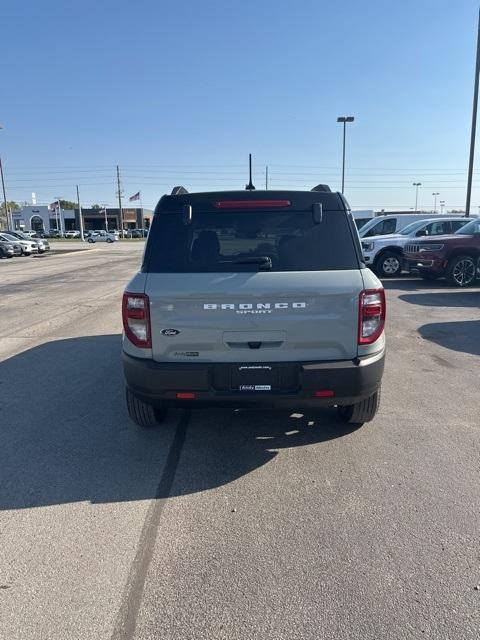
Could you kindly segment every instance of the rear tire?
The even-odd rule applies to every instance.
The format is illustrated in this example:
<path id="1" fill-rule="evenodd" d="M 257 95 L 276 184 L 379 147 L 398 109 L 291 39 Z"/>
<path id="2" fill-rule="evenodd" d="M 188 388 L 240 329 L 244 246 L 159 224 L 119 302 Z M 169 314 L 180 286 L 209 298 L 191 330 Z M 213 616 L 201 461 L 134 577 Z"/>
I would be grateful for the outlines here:
<path id="1" fill-rule="evenodd" d="M 127 408 L 130 418 L 139 426 L 145 428 L 150 428 L 157 427 L 166 417 L 166 408 L 157 408 L 140 400 L 138 397 L 127 388 L 126 389 L 126 398 Z"/>
<path id="2" fill-rule="evenodd" d="M 375 270 L 380 277 L 396 277 L 402 272 L 401 256 L 399 254 L 392 251 L 384 251 L 375 262 Z"/>
<path id="3" fill-rule="evenodd" d="M 381 391 L 380 389 L 369 397 L 357 403 L 348 406 L 338 407 L 338 412 L 341 420 L 349 424 L 355 424 L 360 425 L 366 422 L 373 420 L 377 412 L 380 405 Z"/>
<path id="4" fill-rule="evenodd" d="M 451 259 L 448 263 L 445 275 L 448 283 L 452 286 L 461 287 L 466 287 L 470 286 L 474 283 L 477 274 L 476 271 L 477 267 L 475 258 L 469 255 L 460 255 Z"/>
<path id="5" fill-rule="evenodd" d="M 90 238 L 88 238 L 88 242 L 93 244 L 94 242 L 94 240 Z"/>

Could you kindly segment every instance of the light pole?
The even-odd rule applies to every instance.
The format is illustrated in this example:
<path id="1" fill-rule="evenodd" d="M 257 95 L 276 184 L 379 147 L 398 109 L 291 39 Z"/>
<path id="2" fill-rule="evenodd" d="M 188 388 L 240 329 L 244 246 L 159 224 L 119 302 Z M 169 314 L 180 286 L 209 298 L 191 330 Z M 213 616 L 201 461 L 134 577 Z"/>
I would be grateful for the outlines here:
<path id="1" fill-rule="evenodd" d="M 354 116 L 343 116 L 341 117 L 337 117 L 337 123 L 343 123 L 343 151 L 342 174 L 342 187 L 341 192 L 344 193 L 344 189 L 345 167 L 345 158 L 346 136 L 346 122 L 354 122 Z"/>
<path id="2" fill-rule="evenodd" d="M 431 194 L 434 198 L 434 208 L 433 213 L 436 213 L 436 210 L 437 196 L 440 195 L 439 192 L 435 192 Z"/>
<path id="3" fill-rule="evenodd" d="M 84 235 L 83 215 L 80 201 L 79 190 L 78 185 L 76 185 L 77 198 L 77 202 L 79 214 L 79 218 L 80 232 L 81 241 L 83 242 L 85 238 Z"/>
<path id="4" fill-rule="evenodd" d="M 62 218 L 61 199 L 58 195 L 57 199 L 57 203 L 58 207 L 57 212 L 58 210 L 58 216 L 60 227 L 60 236 L 64 238 L 64 226 Z M 57 224 L 57 228 L 58 230 L 58 226 Z"/>
<path id="5" fill-rule="evenodd" d="M 445 202 L 444 200 L 440 200 L 440 206 L 442 215 L 444 212 Z"/>
<path id="6" fill-rule="evenodd" d="M 475 140 L 476 133 L 477 111 L 479 86 L 480 64 L 480 9 L 479 12 L 478 26 L 477 39 L 477 43 L 476 62 L 475 73 L 474 90 L 472 116 L 469 162 L 467 187 L 466 204 L 466 217 L 470 216 L 471 191 L 472 189 L 473 169 L 474 162 Z"/>
<path id="7" fill-rule="evenodd" d="M 5 212 L 6 228 L 8 229 L 10 228 L 9 211 L 8 211 L 6 195 L 4 180 L 2 161 L 0 156 L 0 172 L 3 194 L 4 206 Z M 2 124 L 0 124 L 0 129 L 4 128 Z M 12 224 L 11 228 L 13 229 L 13 221 Z"/>
<path id="8" fill-rule="evenodd" d="M 414 187 L 416 187 L 415 206 L 415 212 L 419 211 L 418 210 L 418 191 L 419 185 L 420 187 L 422 183 L 418 182 L 414 182 L 416 183 L 412 183 Z"/>
<path id="9" fill-rule="evenodd" d="M 107 209 L 107 205 L 104 205 L 103 209 L 105 218 L 105 229 L 108 233 L 108 222 Z"/>

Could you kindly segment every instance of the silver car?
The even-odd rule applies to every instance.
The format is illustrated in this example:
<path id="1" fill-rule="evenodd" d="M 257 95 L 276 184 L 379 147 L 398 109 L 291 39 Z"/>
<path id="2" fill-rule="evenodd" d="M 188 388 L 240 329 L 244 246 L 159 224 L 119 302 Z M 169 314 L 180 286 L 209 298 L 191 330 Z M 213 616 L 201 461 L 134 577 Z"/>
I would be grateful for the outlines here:
<path id="1" fill-rule="evenodd" d="M 119 237 L 115 233 L 102 230 L 98 231 L 93 231 L 86 240 L 90 243 L 103 242 L 112 243 L 119 240 Z"/>
<path id="2" fill-rule="evenodd" d="M 7 232 L 1 232 L 0 237 L 10 243 L 19 245 L 21 249 L 21 254 L 25 256 L 29 256 L 33 253 L 38 253 L 38 244 L 30 240 L 19 239 Z"/>
<path id="3" fill-rule="evenodd" d="M 159 201 L 146 244 L 142 267 L 125 288 L 123 300 L 123 360 L 129 416 L 140 426 L 151 427 L 162 420 L 169 406 L 294 407 L 337 407 L 341 420 L 358 425 L 373 419 L 379 405 L 385 353 L 385 295 L 381 282 L 364 263 L 358 234 L 345 198 L 324 184 L 310 191 L 236 191 L 190 194 L 179 188 Z"/>
<path id="4" fill-rule="evenodd" d="M 27 234 L 23 232 L 19 231 L 8 230 L 6 233 L 22 245 L 24 255 L 30 255 L 33 253 L 41 253 L 46 249 L 40 247 L 40 239 L 35 239 L 31 237 Z"/>

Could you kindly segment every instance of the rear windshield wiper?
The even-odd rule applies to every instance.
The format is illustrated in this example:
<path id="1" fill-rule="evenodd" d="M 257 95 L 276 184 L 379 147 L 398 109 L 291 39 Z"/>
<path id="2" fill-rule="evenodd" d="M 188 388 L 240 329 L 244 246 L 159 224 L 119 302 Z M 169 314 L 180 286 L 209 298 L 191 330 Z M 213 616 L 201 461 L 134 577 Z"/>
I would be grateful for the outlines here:
<path id="1" fill-rule="evenodd" d="M 235 260 L 224 260 L 219 263 L 224 264 L 242 264 L 246 265 L 251 264 L 258 265 L 259 269 L 263 269 L 268 270 L 272 269 L 272 259 L 268 256 L 253 256 L 249 257 L 246 257 Z"/>

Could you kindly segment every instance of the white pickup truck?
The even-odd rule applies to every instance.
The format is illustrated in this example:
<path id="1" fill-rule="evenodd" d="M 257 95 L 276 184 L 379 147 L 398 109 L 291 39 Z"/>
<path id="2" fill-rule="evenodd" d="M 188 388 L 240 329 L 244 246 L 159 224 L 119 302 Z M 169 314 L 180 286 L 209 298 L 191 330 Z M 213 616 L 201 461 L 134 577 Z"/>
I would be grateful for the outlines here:
<path id="1" fill-rule="evenodd" d="M 454 233 L 468 222 L 468 218 L 457 216 L 453 217 L 437 216 L 429 219 L 415 221 L 403 228 L 399 233 L 373 236 L 361 240 L 362 247 L 365 263 L 380 277 L 394 277 L 402 271 L 403 257 L 403 248 L 413 237 L 427 237 Z"/>

